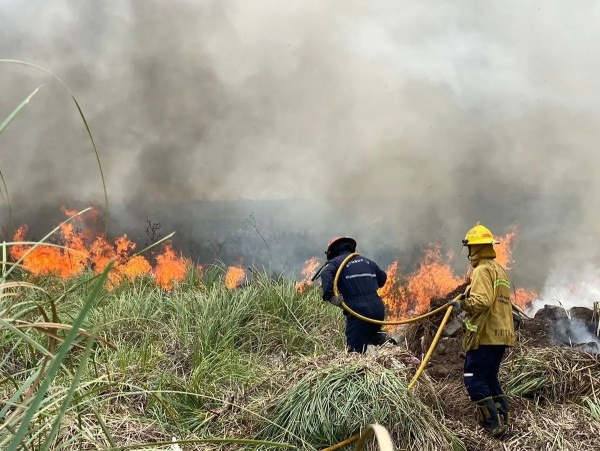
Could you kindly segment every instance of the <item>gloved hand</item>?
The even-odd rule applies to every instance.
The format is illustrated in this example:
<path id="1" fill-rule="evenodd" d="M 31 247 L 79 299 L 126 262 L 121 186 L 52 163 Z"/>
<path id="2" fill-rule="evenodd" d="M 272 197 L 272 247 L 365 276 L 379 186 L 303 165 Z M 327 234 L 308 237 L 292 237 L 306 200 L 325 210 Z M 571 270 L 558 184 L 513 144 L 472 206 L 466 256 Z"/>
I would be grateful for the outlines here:
<path id="1" fill-rule="evenodd" d="M 455 299 L 447 303 L 447 306 L 452 306 L 454 312 L 459 313 L 462 309 L 460 302 L 458 299 Z"/>
<path id="2" fill-rule="evenodd" d="M 342 295 L 337 295 L 339 296 L 333 296 L 329 302 L 333 305 L 342 308 L 341 305 L 341 304 L 344 300 Z"/>

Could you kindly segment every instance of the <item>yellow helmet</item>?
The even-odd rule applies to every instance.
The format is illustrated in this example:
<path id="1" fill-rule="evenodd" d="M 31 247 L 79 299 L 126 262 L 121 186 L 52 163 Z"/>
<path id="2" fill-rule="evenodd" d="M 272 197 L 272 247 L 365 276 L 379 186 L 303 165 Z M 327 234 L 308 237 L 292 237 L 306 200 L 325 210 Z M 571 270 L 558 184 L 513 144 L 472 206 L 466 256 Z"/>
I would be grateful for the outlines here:
<path id="1" fill-rule="evenodd" d="M 491 231 L 482 225 L 478 225 L 468 231 L 466 235 L 464 240 L 462 240 L 463 246 L 477 245 L 482 244 L 497 244 L 495 240 Z"/>

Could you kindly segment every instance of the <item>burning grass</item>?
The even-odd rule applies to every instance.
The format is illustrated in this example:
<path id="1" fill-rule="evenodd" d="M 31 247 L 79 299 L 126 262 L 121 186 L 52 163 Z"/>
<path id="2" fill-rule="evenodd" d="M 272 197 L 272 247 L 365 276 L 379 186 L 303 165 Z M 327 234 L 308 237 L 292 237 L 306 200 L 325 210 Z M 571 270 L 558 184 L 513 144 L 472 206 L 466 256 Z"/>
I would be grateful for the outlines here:
<path id="1" fill-rule="evenodd" d="M 207 268 L 202 274 L 185 277 L 196 282 L 176 285 L 169 294 L 157 287 L 150 277 L 126 283 L 113 290 L 100 289 L 81 325 L 117 348 L 93 346 L 84 362 L 84 349 L 73 349 L 49 386 L 49 393 L 26 440 L 47 440 L 54 449 L 91 449 L 167 442 L 174 436 L 191 443 L 181 445 L 183 449 L 242 449 L 248 445 L 228 443 L 210 444 L 195 441 L 219 437 L 268 440 L 309 449 L 332 445 L 374 422 L 386 426 L 400 449 L 477 449 L 494 445 L 480 431 L 460 378 L 431 382 L 428 368 L 412 393 L 405 387 L 415 368 L 409 365 L 412 355 L 402 347 L 384 347 L 363 356 L 345 354 L 340 311 L 321 302 L 317 289 L 299 293 L 293 282 L 274 281 L 267 275 L 256 274 L 251 282 L 234 291 L 225 286 L 225 268 Z M 570 349 L 520 347 L 512 352 L 503 366 L 502 376 L 510 390 L 515 410 L 515 425 L 505 439 L 506 449 L 542 449 L 544 443 L 553 442 L 553 449 L 572 449 L 574 440 L 585 450 L 593 431 L 599 431 L 597 400 L 594 391 L 598 369 L 596 357 Z M 48 349 L 48 336 L 32 329 L 25 331 L 27 343 L 4 329 L 2 368 L 5 378 L 0 391 L 3 400 L 12 398 L 19 384 L 31 379 L 39 369 L 41 348 Z M 38 305 L 45 305 L 35 292 L 23 292 L 18 303 L 3 297 L 1 308 L 29 322 L 41 321 Z M 92 291 L 85 283 L 54 306 L 58 320 L 67 323 Z M 66 407 L 54 439 L 49 435 L 61 405 Z M 72 374 L 80 369 L 78 388 L 71 392 Z M 0 426 L 0 440 L 9 440 L 12 432 Z M 59 286 L 52 285 L 45 291 L 54 297 Z M 585 427 L 573 429 L 575 422 L 586 420 Z"/>
<path id="2" fill-rule="evenodd" d="M 342 333 L 343 318 L 338 311 L 324 305 L 308 282 L 299 286 L 260 275 L 240 288 L 247 275 L 239 265 L 224 272 L 210 268 L 201 272 L 167 246 L 152 258 L 134 254 L 135 245 L 125 235 L 112 242 L 86 228 L 75 227 L 71 219 L 80 221 L 79 213 L 63 209 L 69 220 L 59 226 L 54 246 L 25 242 L 27 227 L 18 229 L 11 255 L 28 274 L 37 276 L 37 285 L 8 281 L 5 246 L 0 281 L 0 445 L 3 449 L 60 450 L 144 448 L 164 449 L 175 435 L 185 441 L 184 449 L 241 449 L 245 447 L 290 448 L 291 444 L 249 440 L 259 434 L 270 440 L 283 439 L 309 449 L 335 443 L 371 423 L 385 423 L 402 449 L 497 449 L 499 443 L 482 436 L 472 418 L 464 414 L 468 405 L 459 381 L 448 380 L 431 386 L 425 374 L 414 392 L 406 390 L 411 354 L 400 348 L 364 356 L 344 355 Z M 572 350 L 520 348 L 512 353 L 503 369 L 515 405 L 516 423 L 502 445 L 503 449 L 595 449 L 600 431 L 600 404 L 596 395 L 598 358 Z M 441 296 L 460 281 L 450 268 L 451 256 L 442 256 L 439 246 L 430 247 L 414 274 L 399 275 L 397 262 L 388 269 L 389 281 L 381 292 L 392 315 L 403 316 L 428 310 L 431 298 Z M 499 240 L 498 261 L 509 269 L 511 262 L 510 245 L 517 235 L 515 230 Z M 104 181 L 99 155 L 79 103 L 69 90 L 85 125 Z M 536 293 L 516 290 L 515 301 L 524 307 Z M 0 126 L 0 133 L 36 93 L 36 89 Z M 108 200 L 104 186 L 105 206 L 108 218 Z M 8 200 L 6 185 L 0 176 Z"/>
<path id="3" fill-rule="evenodd" d="M 444 255 L 441 244 L 432 243 L 424 250 L 423 255 L 414 271 L 408 274 L 402 274 L 399 270 L 399 262 L 395 261 L 386 269 L 387 277 L 386 284 L 378 291 L 386 306 L 388 319 L 395 320 L 417 315 L 426 312 L 431 306 L 431 300 L 443 297 L 448 301 L 447 294 L 467 280 L 471 269 L 467 264 L 465 268 L 465 275 L 455 273 L 451 265 L 455 256 L 451 253 Z M 498 244 L 494 246 L 497 256 L 496 261 L 508 270 L 512 264 L 512 248 L 517 238 L 517 228 L 513 227 L 509 233 L 501 237 L 496 237 Z M 539 296 L 533 291 L 515 287 L 513 294 L 513 301 L 523 309 Z M 312 260 L 306 263 L 305 269 L 315 264 Z"/>
<path id="4" fill-rule="evenodd" d="M 293 283 L 256 272 L 240 286 L 240 276 L 232 286 L 227 267 L 196 268 L 167 253 L 151 271 L 120 279 L 112 286 L 94 284 L 94 270 L 61 281 L 55 276 L 38 277 L 38 290 L 0 298 L 0 316 L 32 324 L 49 323 L 76 324 L 87 332 L 68 342 L 62 328 L 54 327 L 55 338 L 40 329 L 3 328 L 0 394 L 0 413 L 14 426 L 26 417 L 10 418 L 22 403 L 31 422 L 19 438 L 27 444 L 44 443 L 47 449 L 102 449 L 123 446 L 162 446 L 174 435 L 188 442 L 183 449 L 242 449 L 258 436 L 264 447 L 298 446 L 307 450 L 334 444 L 372 423 L 384 424 L 402 449 L 476 449 L 492 445 L 479 431 L 459 379 L 431 383 L 425 371 L 414 392 L 405 388 L 413 373 L 411 353 L 399 347 L 384 347 L 363 357 L 344 353 L 343 318 L 339 310 L 321 302 L 319 290 L 307 283 L 301 290 Z M 519 348 L 514 350 L 502 369 L 515 404 L 523 409 L 507 442 L 516 449 L 538 449 L 545 440 L 554 440 L 554 449 L 568 449 L 573 438 L 587 445 L 590 437 L 569 432 L 569 421 L 586 416 L 590 432 L 598 430 L 599 406 L 594 390 L 599 367 L 596 357 L 573 350 Z M 20 387 L 34 387 L 38 374 L 46 374 L 44 355 L 63 352 L 63 366 L 56 367 L 39 397 L 33 389 L 37 410 L 30 410 Z M 120 240 L 113 249 L 116 262 L 133 261 L 132 247 Z M 156 276 L 161 263 L 168 262 L 166 274 L 177 273 L 177 280 L 166 289 Z M 439 320 L 435 318 L 413 333 L 415 340 L 426 341 Z M 0 425 L 0 443 L 10 443 L 16 431 Z M 537 419 L 531 412 L 542 412 L 541 403 L 559 408 Z M 411 290 L 429 269 L 421 267 L 412 283 L 405 283 Z M 432 274 L 447 274 L 434 258 Z M 216 437 L 227 437 L 230 442 L 206 444 Z M 37 248 L 30 247 L 20 257 L 34 254 Z M 570 412 L 569 416 L 559 416 L 558 409 Z M 69 343 L 62 352 L 56 343 Z M 63 256 L 67 250 L 57 245 Z M 110 281 L 110 270 L 103 276 Z"/>

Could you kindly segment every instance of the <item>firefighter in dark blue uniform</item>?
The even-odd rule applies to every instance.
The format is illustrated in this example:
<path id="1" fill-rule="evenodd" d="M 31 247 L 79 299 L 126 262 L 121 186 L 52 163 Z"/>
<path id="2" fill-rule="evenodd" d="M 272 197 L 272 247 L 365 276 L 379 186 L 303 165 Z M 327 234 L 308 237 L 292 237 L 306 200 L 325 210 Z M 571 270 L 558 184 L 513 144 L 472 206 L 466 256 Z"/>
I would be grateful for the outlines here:
<path id="1" fill-rule="evenodd" d="M 343 269 L 338 281 L 338 288 L 340 296 L 335 297 L 333 287 L 335 276 L 342 262 L 349 254 L 354 253 L 357 245 L 356 241 L 349 237 L 336 237 L 329 242 L 326 252 L 328 261 L 321 274 L 321 278 L 323 293 L 323 300 L 328 301 L 334 305 L 340 306 L 342 301 L 352 310 L 363 316 L 380 321 L 384 320 L 385 314 L 385 305 L 376 290 L 384 286 L 387 276 L 374 261 L 359 255 L 352 258 Z M 352 352 L 365 353 L 368 344 L 380 345 L 388 341 L 393 341 L 382 331 L 380 325 L 369 323 L 350 315 L 344 310 L 346 317 L 346 335 L 348 350 Z"/>

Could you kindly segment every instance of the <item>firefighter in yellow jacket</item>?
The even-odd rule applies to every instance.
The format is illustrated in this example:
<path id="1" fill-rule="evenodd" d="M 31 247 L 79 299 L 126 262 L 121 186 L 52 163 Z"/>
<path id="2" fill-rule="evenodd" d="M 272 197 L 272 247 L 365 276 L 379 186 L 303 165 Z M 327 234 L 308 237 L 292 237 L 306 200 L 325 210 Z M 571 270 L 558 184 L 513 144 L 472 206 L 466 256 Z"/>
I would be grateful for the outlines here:
<path id="1" fill-rule="evenodd" d="M 463 245 L 468 247 L 470 264 L 474 268 L 470 286 L 460 300 L 450 302 L 454 307 L 465 311 L 463 349 L 466 353 L 464 368 L 464 382 L 470 399 L 476 403 L 484 429 L 494 437 L 502 434 L 510 420 L 508 399 L 504 394 L 498 379 L 499 368 L 507 347 L 514 346 L 515 338 L 511 299 L 510 283 L 504 268 L 495 261 L 496 256 L 493 246 L 495 242 L 492 233 L 484 226 L 478 225 L 467 232 Z"/>

